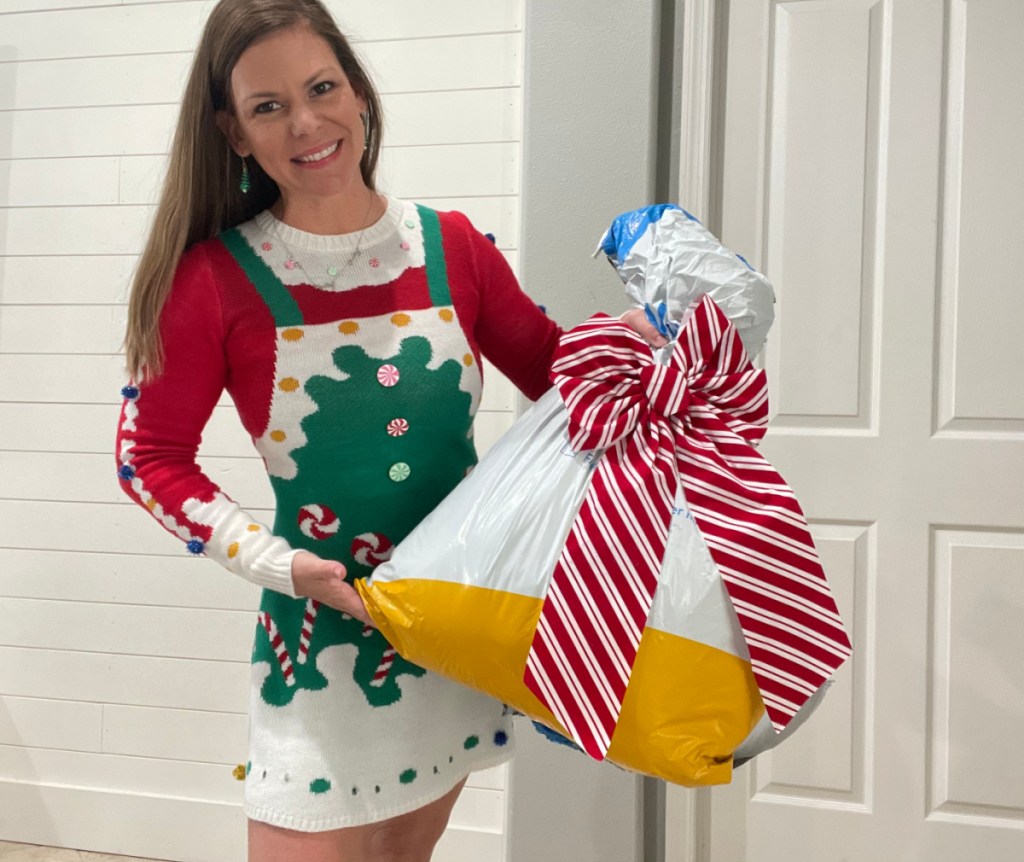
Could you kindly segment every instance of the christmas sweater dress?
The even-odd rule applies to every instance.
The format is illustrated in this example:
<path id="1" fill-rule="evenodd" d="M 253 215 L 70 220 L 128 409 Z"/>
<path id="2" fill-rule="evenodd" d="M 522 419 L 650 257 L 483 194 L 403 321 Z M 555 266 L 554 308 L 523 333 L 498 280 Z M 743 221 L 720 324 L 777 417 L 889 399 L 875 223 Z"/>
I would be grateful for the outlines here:
<path id="1" fill-rule="evenodd" d="M 473 467 L 472 421 L 482 393 L 481 351 L 531 399 L 543 392 L 559 331 L 520 290 L 500 252 L 459 213 L 443 213 L 390 198 L 385 216 L 361 235 L 323 236 L 293 230 L 266 213 L 186 252 L 160 320 L 165 357 L 164 372 L 150 383 L 126 386 L 117 444 L 118 471 L 124 490 L 197 553 L 264 587 L 255 627 L 245 811 L 253 819 L 296 830 L 319 831 L 380 821 L 418 808 L 444 795 L 470 772 L 506 761 L 512 754 L 512 730 L 501 704 L 401 659 L 378 632 L 329 607 L 295 595 L 290 573 L 292 556 L 301 548 L 345 564 L 350 578 L 365 576 Z M 203 473 L 195 461 L 201 433 L 225 388 L 266 466 L 276 500 L 275 523 L 270 530 L 240 508 Z"/>

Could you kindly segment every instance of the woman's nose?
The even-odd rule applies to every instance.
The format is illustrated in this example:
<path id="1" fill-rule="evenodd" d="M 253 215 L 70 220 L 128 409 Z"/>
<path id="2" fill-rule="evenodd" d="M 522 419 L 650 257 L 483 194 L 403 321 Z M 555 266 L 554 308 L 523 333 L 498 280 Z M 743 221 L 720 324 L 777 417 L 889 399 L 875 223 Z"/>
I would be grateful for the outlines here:
<path id="1" fill-rule="evenodd" d="M 307 103 L 300 103 L 292 109 L 290 119 L 292 134 L 297 137 L 316 131 L 320 124 L 320 117 L 314 106 Z"/>

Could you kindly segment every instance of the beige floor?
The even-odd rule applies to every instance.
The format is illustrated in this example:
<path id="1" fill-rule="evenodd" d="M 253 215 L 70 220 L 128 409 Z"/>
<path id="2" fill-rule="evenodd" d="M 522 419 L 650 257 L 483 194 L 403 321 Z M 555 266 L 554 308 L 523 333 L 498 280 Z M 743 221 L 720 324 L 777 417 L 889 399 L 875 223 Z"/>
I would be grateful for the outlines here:
<path id="1" fill-rule="evenodd" d="M 0 841 L 0 862 L 153 862 L 153 860 L 144 860 L 133 857 L 95 853 L 83 851 L 12 843 Z"/>

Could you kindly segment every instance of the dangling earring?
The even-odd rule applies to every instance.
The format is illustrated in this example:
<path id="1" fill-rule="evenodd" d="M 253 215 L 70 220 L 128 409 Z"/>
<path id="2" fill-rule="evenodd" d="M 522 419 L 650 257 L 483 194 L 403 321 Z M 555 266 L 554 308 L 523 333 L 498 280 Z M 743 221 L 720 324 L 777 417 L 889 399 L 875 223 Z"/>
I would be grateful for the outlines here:
<path id="1" fill-rule="evenodd" d="M 369 119 L 370 119 L 370 113 L 368 108 L 367 111 L 360 113 L 360 117 L 364 125 L 364 149 L 368 148 L 370 143 L 371 131 Z"/>
<path id="2" fill-rule="evenodd" d="M 247 194 L 251 187 L 250 175 L 245 157 L 242 157 L 242 169 L 241 178 L 239 184 L 239 189 L 243 194 Z"/>

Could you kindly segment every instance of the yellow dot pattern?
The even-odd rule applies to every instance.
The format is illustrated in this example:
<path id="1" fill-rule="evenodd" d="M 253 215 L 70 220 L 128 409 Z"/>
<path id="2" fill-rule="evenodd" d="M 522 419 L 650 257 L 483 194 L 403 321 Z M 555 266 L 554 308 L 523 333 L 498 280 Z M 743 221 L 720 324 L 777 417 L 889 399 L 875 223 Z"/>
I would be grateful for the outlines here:
<path id="1" fill-rule="evenodd" d="M 272 440 L 276 442 L 284 442 L 287 438 L 286 432 L 279 430 L 274 430 L 269 435 Z"/>
<path id="2" fill-rule="evenodd" d="M 251 524 L 246 528 L 250 532 L 257 532 L 260 530 L 260 526 L 257 524 Z"/>
<path id="3" fill-rule="evenodd" d="M 402 313 L 395 313 L 390 319 L 395 326 L 402 327 L 406 326 L 411 322 L 411 318 L 408 314 Z"/>
<path id="4" fill-rule="evenodd" d="M 292 392 L 298 389 L 300 385 L 299 381 L 292 377 L 287 377 L 278 382 L 279 389 L 285 392 Z"/>
<path id="5" fill-rule="evenodd" d="M 149 510 L 152 511 L 157 507 L 157 501 L 155 497 L 151 497 L 150 499 L 146 501 L 146 505 Z"/>
<path id="6" fill-rule="evenodd" d="M 451 322 L 454 318 L 454 312 L 450 309 L 445 308 L 439 310 L 438 314 L 441 320 L 445 322 Z"/>
<path id="7" fill-rule="evenodd" d="M 474 357 L 468 353 L 464 355 L 463 360 L 464 364 L 468 367 L 472 366 L 474 362 Z"/>
<path id="8" fill-rule="evenodd" d="M 351 335 L 357 333 L 360 327 L 357 321 L 344 321 L 338 325 L 339 332 L 346 335 Z"/>
<path id="9" fill-rule="evenodd" d="M 304 333 L 302 329 L 298 328 L 289 328 L 282 332 L 281 336 L 285 341 L 292 342 L 296 342 L 300 340 L 304 337 Z"/>
<path id="10" fill-rule="evenodd" d="M 233 559 L 238 554 L 239 548 L 239 543 L 235 542 L 230 545 L 227 551 L 227 557 Z"/>

